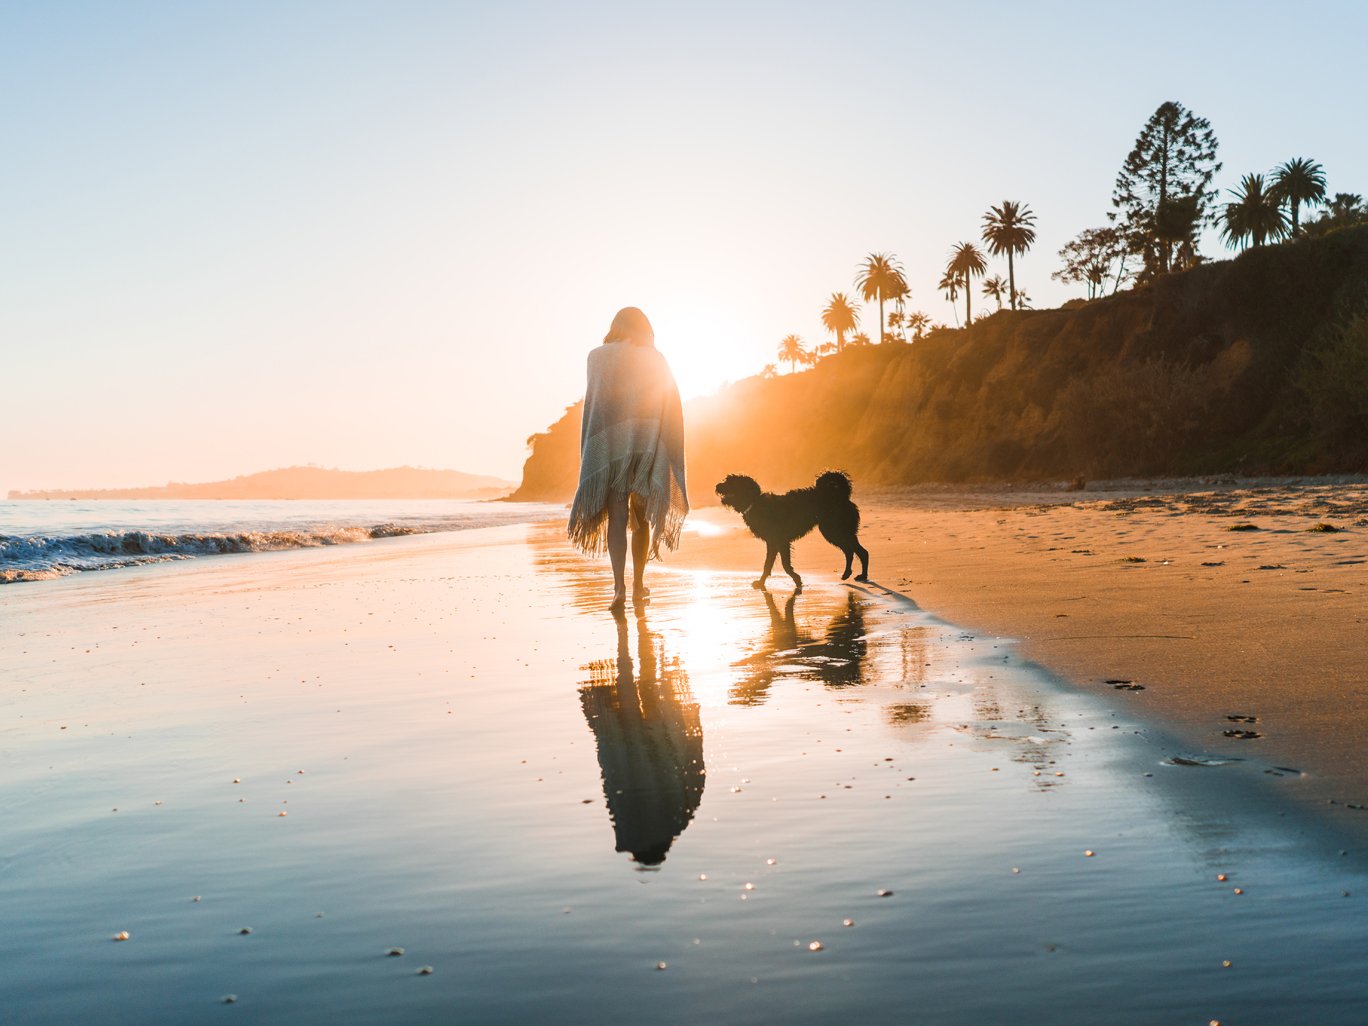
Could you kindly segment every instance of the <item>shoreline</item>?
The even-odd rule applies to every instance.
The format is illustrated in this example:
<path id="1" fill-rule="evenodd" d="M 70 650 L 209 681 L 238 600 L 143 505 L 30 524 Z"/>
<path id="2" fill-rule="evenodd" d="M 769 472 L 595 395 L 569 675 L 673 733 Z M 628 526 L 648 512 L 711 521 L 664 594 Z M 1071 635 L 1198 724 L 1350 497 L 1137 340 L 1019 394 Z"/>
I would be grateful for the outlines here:
<path id="1" fill-rule="evenodd" d="M 1261 761 L 1295 779 L 1288 792 L 1359 837 L 1368 837 L 1368 694 L 1360 687 L 1368 656 L 1368 483 L 1363 478 L 1242 480 L 1221 486 L 1205 479 L 1105 483 L 1081 493 L 1002 488 L 873 490 L 855 495 L 863 510 L 862 539 L 871 552 L 871 579 L 957 626 L 1014 640 L 1021 655 L 1075 688 L 1097 695 L 1172 734 L 1195 753 Z M 695 528 L 670 565 L 759 568 L 764 549 L 725 508 L 694 510 Z M 795 546 L 794 564 L 802 575 L 830 574 L 840 555 L 814 532 Z M 775 576 L 772 591 L 789 591 L 788 578 Z"/>

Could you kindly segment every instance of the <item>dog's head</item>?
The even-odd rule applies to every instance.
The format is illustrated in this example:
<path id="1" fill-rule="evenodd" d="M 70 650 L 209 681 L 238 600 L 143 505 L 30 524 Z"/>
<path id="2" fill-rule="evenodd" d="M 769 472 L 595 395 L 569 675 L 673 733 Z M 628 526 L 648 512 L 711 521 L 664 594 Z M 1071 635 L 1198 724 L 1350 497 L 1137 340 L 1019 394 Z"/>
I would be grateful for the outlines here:
<path id="1" fill-rule="evenodd" d="M 714 487 L 723 505 L 743 513 L 751 507 L 761 495 L 761 488 L 754 479 L 741 475 L 730 475 Z"/>

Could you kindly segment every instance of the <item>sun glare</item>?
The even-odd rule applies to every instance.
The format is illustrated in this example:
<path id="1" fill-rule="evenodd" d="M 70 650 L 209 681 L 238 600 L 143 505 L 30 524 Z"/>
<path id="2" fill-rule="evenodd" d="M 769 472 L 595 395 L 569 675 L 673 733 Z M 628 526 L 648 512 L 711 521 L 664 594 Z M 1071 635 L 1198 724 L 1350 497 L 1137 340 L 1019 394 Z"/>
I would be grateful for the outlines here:
<path id="1" fill-rule="evenodd" d="M 763 363 L 752 353 L 753 347 L 722 313 L 695 306 L 678 312 L 666 310 L 659 316 L 653 315 L 657 347 L 666 356 L 684 400 L 711 394 L 724 384 L 759 373 Z"/>

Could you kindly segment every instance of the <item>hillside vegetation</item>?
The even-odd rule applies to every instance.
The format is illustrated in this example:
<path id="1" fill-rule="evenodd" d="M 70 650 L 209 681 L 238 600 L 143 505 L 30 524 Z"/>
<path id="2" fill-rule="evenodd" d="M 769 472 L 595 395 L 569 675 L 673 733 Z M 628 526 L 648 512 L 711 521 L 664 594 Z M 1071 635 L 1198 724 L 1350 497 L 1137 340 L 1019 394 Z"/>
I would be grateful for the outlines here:
<path id="1" fill-rule="evenodd" d="M 807 483 L 824 467 L 846 468 L 860 484 L 1203 473 L 1319 473 L 1368 470 L 1368 226 L 1276 246 L 1255 247 L 1236 258 L 1157 278 L 1141 288 L 1055 310 L 1000 311 L 963 330 L 941 330 L 916 343 L 849 348 L 798 374 L 748 379 L 686 405 L 688 473 L 695 503 L 711 500 L 712 485 L 728 472 L 749 473 L 771 489 Z M 517 499 L 560 501 L 572 496 L 577 476 L 580 412 L 578 403 L 544 433 L 533 435 Z"/>

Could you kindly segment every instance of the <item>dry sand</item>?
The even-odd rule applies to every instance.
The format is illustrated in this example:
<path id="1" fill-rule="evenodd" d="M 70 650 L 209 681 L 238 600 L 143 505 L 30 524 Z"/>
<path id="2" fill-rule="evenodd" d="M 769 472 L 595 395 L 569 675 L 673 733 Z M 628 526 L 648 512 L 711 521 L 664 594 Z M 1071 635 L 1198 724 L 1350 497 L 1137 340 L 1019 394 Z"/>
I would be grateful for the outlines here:
<path id="1" fill-rule="evenodd" d="M 962 627 L 1019 639 L 1022 653 L 1078 687 L 1107 694 L 1136 715 L 1158 722 L 1199 751 L 1249 757 L 1302 771 L 1295 793 L 1358 833 L 1368 832 L 1368 661 L 1368 483 L 1360 479 L 1120 483 L 1070 493 L 1059 489 L 906 490 L 859 496 L 864 512 L 863 540 L 872 553 L 872 579 Z M 697 510 L 694 517 L 721 530 L 693 535 L 675 562 L 690 565 L 760 565 L 762 552 L 728 510 Z M 832 570 L 840 564 L 835 551 L 815 534 L 799 544 L 794 563 L 801 573 Z M 1123 680 L 1144 688 L 1119 690 L 1109 682 Z M 1250 732 L 1259 737 L 1227 736 L 1226 731 Z"/>

